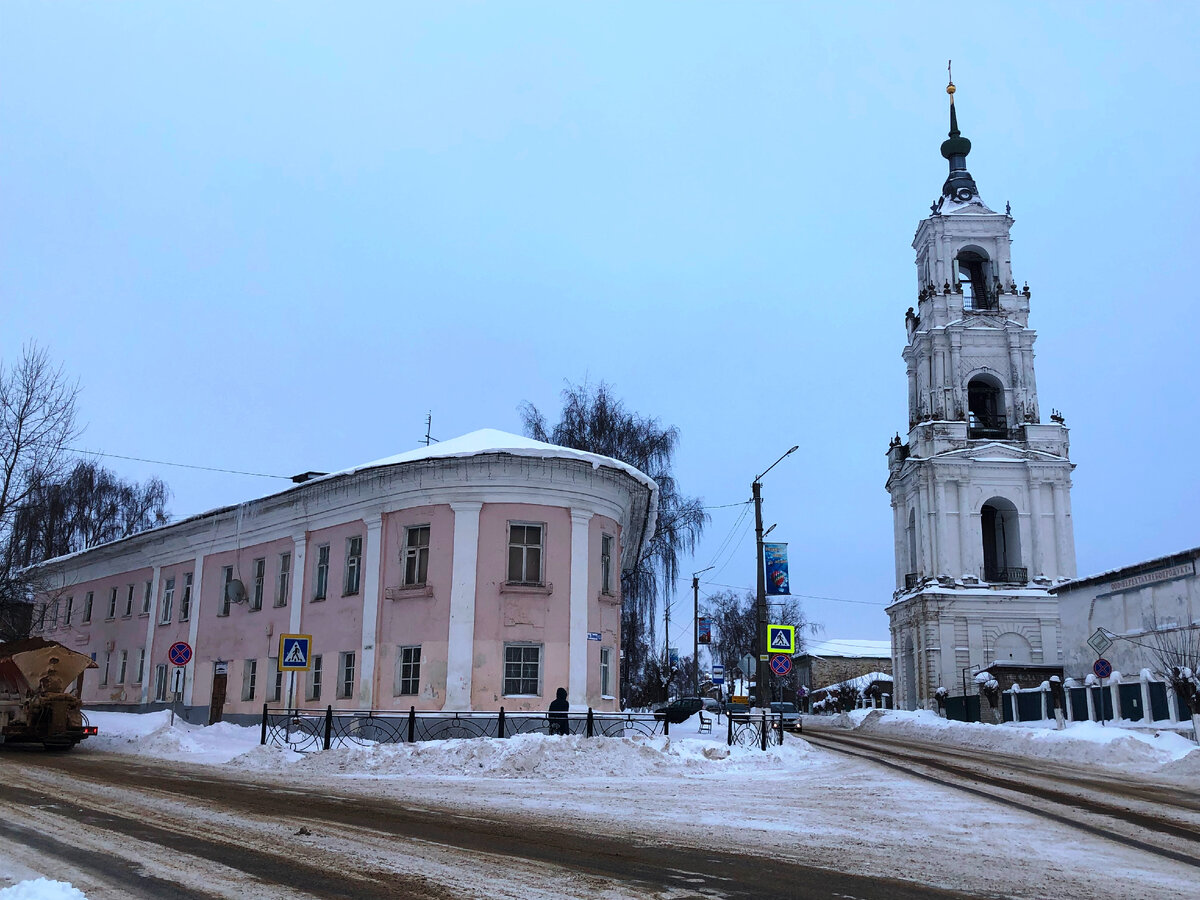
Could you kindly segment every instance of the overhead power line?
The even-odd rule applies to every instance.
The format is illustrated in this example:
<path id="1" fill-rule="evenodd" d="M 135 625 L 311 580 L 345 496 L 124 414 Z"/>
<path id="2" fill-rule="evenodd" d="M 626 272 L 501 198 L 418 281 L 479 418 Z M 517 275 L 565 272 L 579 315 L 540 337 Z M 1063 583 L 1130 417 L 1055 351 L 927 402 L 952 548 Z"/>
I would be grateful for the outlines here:
<path id="1" fill-rule="evenodd" d="M 69 448 L 71 452 L 92 456 L 96 456 L 182 468 L 228 474 L 276 479 L 291 480 L 291 476 L 261 473 L 227 469 L 223 468 L 165 461 L 76 448 Z"/>

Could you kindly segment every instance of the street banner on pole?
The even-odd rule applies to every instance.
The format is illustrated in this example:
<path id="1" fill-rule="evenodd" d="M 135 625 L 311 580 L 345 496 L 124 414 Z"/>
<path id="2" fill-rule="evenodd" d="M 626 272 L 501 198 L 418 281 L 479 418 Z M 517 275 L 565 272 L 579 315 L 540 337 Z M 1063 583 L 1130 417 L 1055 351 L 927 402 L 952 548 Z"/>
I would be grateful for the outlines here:
<path id="1" fill-rule="evenodd" d="M 700 644 L 711 644 L 711 620 L 707 617 L 700 617 L 698 620 L 698 635 L 697 639 Z"/>
<path id="2" fill-rule="evenodd" d="M 763 548 L 766 579 L 766 594 L 771 595 L 790 595 L 790 590 L 788 576 L 787 543 L 764 543 Z"/>
<path id="3" fill-rule="evenodd" d="M 678 667 L 680 663 L 680 656 L 678 648 L 669 648 L 668 655 L 669 665 L 672 667 Z"/>

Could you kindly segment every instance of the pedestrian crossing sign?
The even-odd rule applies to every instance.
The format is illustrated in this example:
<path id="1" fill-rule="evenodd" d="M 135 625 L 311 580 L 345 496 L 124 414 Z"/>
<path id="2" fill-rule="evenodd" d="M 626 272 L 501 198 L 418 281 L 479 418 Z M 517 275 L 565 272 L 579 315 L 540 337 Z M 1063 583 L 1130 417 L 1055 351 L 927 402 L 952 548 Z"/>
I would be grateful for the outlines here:
<path id="1" fill-rule="evenodd" d="M 280 672 L 309 671 L 311 663 L 311 652 L 312 636 L 307 634 L 280 634 L 280 650 L 278 660 L 278 668 Z"/>
<path id="2" fill-rule="evenodd" d="M 773 654 L 795 654 L 795 626 L 768 624 L 768 649 Z"/>

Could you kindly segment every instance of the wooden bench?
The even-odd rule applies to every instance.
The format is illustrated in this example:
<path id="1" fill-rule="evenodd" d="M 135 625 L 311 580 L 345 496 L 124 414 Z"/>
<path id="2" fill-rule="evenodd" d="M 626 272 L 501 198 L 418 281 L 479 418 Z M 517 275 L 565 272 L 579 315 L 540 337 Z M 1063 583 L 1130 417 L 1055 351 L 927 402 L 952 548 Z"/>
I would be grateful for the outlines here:
<path id="1" fill-rule="evenodd" d="M 711 733 L 712 729 L 712 720 L 706 717 L 703 712 L 699 712 L 699 726 L 698 733 L 702 734 L 707 733 Z"/>

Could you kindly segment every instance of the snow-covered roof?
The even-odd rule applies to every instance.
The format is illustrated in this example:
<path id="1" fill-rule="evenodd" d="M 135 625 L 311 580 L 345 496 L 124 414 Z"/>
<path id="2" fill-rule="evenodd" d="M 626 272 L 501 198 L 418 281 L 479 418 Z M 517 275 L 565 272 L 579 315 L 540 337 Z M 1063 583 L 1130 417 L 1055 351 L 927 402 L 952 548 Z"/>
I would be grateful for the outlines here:
<path id="1" fill-rule="evenodd" d="M 860 676 L 817 688 L 815 692 L 838 690 L 844 688 L 852 688 L 862 691 L 875 682 L 880 681 L 893 682 L 893 677 L 890 673 L 872 672 Z"/>
<path id="2" fill-rule="evenodd" d="M 458 437 L 309 479 L 278 492 L 246 501 L 251 503 L 299 490 L 303 490 L 314 484 L 373 469 L 429 460 L 467 457 L 490 454 L 497 454 L 550 459 L 575 459 L 589 463 L 595 468 L 611 468 L 627 474 L 648 488 L 650 493 L 642 545 L 652 537 L 655 531 L 658 507 L 658 487 L 655 481 L 637 468 L 614 458 L 552 444 L 494 429 L 481 429 Z M 212 509 L 114 541 L 47 560 L 29 567 L 33 569 L 59 563 L 128 541 L 136 541 L 154 533 L 159 533 L 236 509 L 241 503 Z"/>
<path id="3" fill-rule="evenodd" d="M 832 639 L 810 644 L 806 646 L 802 655 L 806 655 L 818 657 L 883 658 L 890 658 L 892 653 L 890 641 L 872 640 L 838 639 Z"/>
<path id="4" fill-rule="evenodd" d="M 1130 575 L 1139 574 L 1200 557 L 1200 547 L 1195 547 L 1156 558 L 1115 568 L 1096 574 L 1077 578 L 1055 586 L 1051 590 L 1055 594 L 1068 592 L 1084 587 Z"/>

